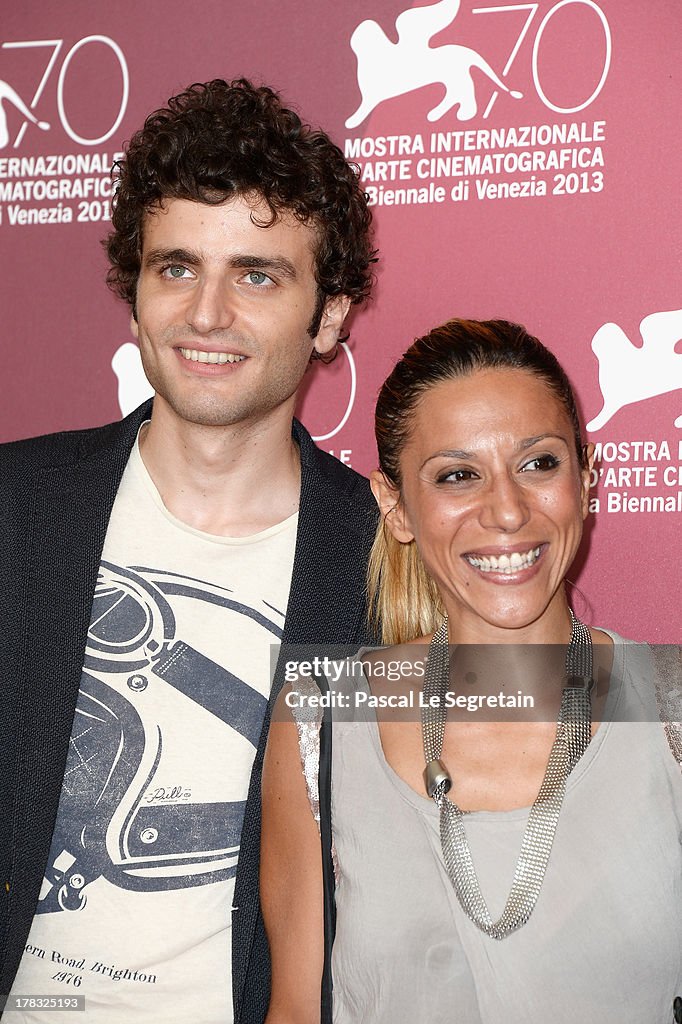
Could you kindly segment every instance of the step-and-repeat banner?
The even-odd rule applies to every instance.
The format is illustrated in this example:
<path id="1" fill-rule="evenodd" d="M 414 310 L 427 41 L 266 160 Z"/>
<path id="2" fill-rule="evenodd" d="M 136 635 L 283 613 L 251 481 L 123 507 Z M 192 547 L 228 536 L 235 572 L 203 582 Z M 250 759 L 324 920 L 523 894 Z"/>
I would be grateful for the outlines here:
<path id="1" fill-rule="evenodd" d="M 310 370 L 299 413 L 321 445 L 362 472 L 375 465 L 371 413 L 378 388 L 397 357 L 414 337 L 453 315 L 521 321 L 556 352 L 575 383 L 589 436 L 597 445 L 589 526 L 576 577 L 578 607 L 591 619 L 636 638 L 679 643 L 682 639 L 679 592 L 682 497 L 682 297 L 680 289 L 680 43 L 682 11 L 677 0 L 545 0 L 499 3 L 488 0 L 451 0 L 410 6 L 406 0 L 346 0 L 342 3 L 282 0 L 277 4 L 153 3 L 71 0 L 68 4 L 12 6 L 0 25 L 0 214 L 3 394 L 0 415 L 0 440 L 107 422 L 134 408 L 149 393 L 128 328 L 128 312 L 104 287 L 106 264 L 100 244 L 109 227 L 111 163 L 148 112 L 193 81 L 244 75 L 273 86 L 312 123 L 322 125 L 359 166 L 373 206 L 382 259 L 373 301 L 353 319 L 351 340 L 335 364 Z"/>

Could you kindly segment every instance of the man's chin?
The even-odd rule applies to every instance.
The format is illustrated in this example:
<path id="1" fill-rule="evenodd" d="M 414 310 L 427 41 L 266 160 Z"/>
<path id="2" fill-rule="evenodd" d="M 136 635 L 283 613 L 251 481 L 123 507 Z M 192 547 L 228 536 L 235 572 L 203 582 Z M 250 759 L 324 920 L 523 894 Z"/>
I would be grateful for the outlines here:
<path id="1" fill-rule="evenodd" d="M 161 418 L 168 423 L 173 421 L 179 426 L 184 425 L 202 427 L 225 428 L 241 426 L 256 422 L 267 416 L 269 410 L 258 405 L 236 402 L 219 401 L 215 398 L 209 400 L 191 399 L 183 399 L 157 391 L 154 404 L 155 410 L 158 408 L 157 418 Z"/>

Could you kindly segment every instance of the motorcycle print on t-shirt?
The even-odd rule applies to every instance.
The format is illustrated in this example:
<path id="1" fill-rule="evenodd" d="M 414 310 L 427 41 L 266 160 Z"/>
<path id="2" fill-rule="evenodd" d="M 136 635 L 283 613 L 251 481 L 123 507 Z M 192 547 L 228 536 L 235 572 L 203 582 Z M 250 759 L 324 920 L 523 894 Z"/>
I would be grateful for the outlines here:
<path id="1" fill-rule="evenodd" d="M 84 665 L 55 830 L 37 912 L 80 909 L 86 904 L 88 884 L 103 876 L 120 888 L 149 891 L 197 886 L 235 876 L 250 768 L 263 723 L 270 677 L 269 645 L 280 640 L 285 615 L 262 601 L 201 580 L 143 567 L 124 568 L 102 562 L 95 593 Z"/>

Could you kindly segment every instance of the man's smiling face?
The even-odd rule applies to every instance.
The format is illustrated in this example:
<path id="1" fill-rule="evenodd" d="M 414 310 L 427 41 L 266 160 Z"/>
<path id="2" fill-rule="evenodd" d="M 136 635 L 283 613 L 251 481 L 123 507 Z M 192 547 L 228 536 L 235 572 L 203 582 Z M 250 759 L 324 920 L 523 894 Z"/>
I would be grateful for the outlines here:
<path id="1" fill-rule="evenodd" d="M 329 300 L 317 335 L 313 339 L 308 331 L 316 306 L 315 251 L 316 229 L 284 210 L 270 227 L 261 226 L 272 218 L 268 206 L 258 197 L 239 196 L 217 206 L 172 198 L 145 216 L 140 276 L 132 330 L 139 344 L 144 369 L 160 401 L 181 420 L 213 427 L 263 421 L 274 415 L 293 416 L 296 393 L 314 349 L 326 353 L 335 345 L 348 304 L 344 296 Z"/>

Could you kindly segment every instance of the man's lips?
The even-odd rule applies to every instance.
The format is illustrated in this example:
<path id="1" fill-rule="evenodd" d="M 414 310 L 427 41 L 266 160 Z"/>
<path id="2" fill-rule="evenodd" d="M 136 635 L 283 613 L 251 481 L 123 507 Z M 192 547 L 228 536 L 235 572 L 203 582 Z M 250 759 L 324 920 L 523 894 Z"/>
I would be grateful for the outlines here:
<path id="1" fill-rule="evenodd" d="M 236 363 L 244 361 L 247 357 L 241 354 L 223 351 L 198 349 L 193 349 L 182 347 L 176 349 L 184 360 L 191 362 L 214 365 L 223 365 L 229 363 Z"/>
<path id="2" fill-rule="evenodd" d="M 513 576 L 530 570 L 535 564 L 542 553 L 545 545 L 541 544 L 527 548 L 504 551 L 499 548 L 495 554 L 489 550 L 485 552 L 471 552 L 464 555 L 464 559 L 474 568 L 483 573 L 492 573 L 507 576 Z"/>

